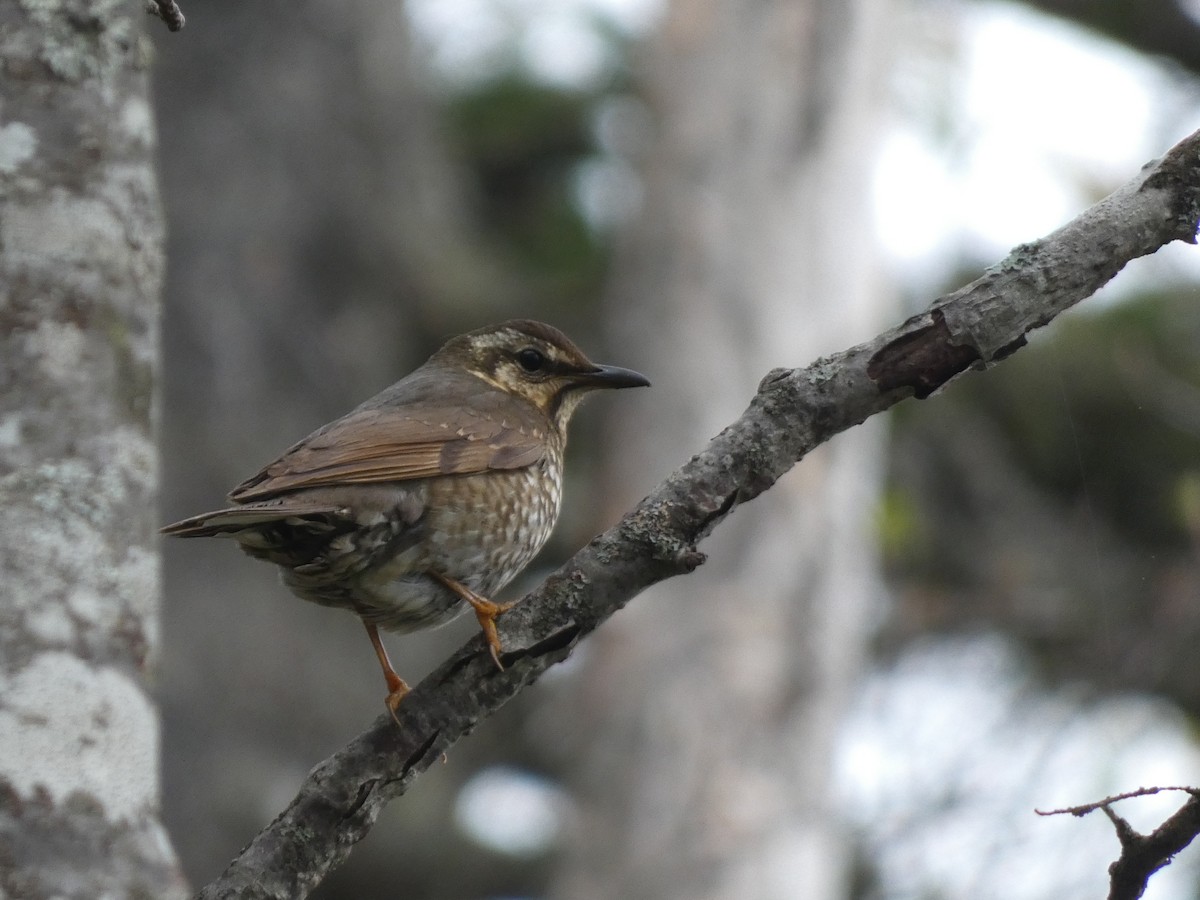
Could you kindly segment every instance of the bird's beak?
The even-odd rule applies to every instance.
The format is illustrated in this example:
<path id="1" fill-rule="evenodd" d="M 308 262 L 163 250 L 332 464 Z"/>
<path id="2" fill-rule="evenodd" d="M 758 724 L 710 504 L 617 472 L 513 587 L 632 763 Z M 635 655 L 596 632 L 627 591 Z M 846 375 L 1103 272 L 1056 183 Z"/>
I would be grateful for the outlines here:
<path id="1" fill-rule="evenodd" d="M 581 373 L 578 377 L 579 382 L 589 388 L 606 389 L 614 389 L 650 386 L 650 381 L 643 375 L 630 369 L 615 366 L 603 365 L 597 365 L 593 371 Z"/>

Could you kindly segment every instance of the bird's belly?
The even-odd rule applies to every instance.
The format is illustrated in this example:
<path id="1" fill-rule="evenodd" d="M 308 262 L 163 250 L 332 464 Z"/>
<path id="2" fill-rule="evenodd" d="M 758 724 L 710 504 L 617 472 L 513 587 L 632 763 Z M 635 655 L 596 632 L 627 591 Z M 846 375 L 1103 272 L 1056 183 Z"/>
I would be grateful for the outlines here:
<path id="1" fill-rule="evenodd" d="M 461 582 L 481 594 L 489 595 L 501 589 L 526 566 L 543 546 L 551 533 L 559 512 L 560 482 L 557 472 L 543 472 L 541 464 L 505 473 L 494 471 L 441 482 L 431 486 L 426 522 L 427 563 L 431 569 Z"/>
<path id="2" fill-rule="evenodd" d="M 354 595 L 353 609 L 365 620 L 386 630 L 404 633 L 441 626 L 456 618 L 469 607 L 466 603 L 426 574 L 391 574 L 385 569 L 362 578 Z"/>
<path id="3" fill-rule="evenodd" d="M 558 515 L 561 493 L 557 468 L 547 473 L 537 465 L 517 470 L 430 480 L 425 511 L 417 526 L 421 536 L 397 553 L 381 552 L 352 576 L 332 580 L 325 577 L 302 584 L 295 570 L 283 572 L 285 580 L 297 595 L 321 604 L 348 608 L 385 630 L 407 632 L 444 625 L 469 608 L 468 604 L 431 575 L 445 576 L 490 599 L 524 569 L 548 539 Z"/>

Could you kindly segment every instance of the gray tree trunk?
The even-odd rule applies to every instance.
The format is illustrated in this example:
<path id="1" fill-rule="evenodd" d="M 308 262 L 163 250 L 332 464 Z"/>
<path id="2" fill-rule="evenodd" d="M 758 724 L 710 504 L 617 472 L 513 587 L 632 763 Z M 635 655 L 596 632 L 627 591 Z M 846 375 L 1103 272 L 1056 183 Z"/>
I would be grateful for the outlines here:
<path id="1" fill-rule="evenodd" d="M 151 690 L 158 649 L 159 568 L 155 534 L 156 470 L 154 388 L 158 365 L 157 316 L 162 269 L 162 222 L 152 162 L 155 135 L 147 89 L 142 7 L 71 0 L 58 4 L 0 0 L 0 425 L 0 697 L 0 896 L 18 898 L 177 897 L 185 893 L 173 853 L 159 820 L 158 717 Z"/>
<path id="2" fill-rule="evenodd" d="M 845 896 L 848 846 L 830 797 L 831 756 L 845 700 L 859 673 L 877 581 L 872 519 L 880 484 L 883 429 L 868 423 L 819 450 L 702 548 L 711 555 L 701 577 L 662 584 L 614 619 L 584 651 L 587 662 L 571 693 L 572 721 L 587 731 L 569 753 L 580 774 L 581 825 L 555 893 L 561 898 L 818 899 Z M 888 4 L 882 0 L 779 2 L 676 0 L 647 53 L 646 92 L 658 129 L 644 164 L 645 194 L 642 214 L 625 241 L 614 316 L 616 355 L 650 374 L 655 386 L 614 417 L 615 458 L 638 461 L 634 485 L 628 473 L 614 479 L 613 511 L 626 507 L 678 460 L 680 448 L 700 446 L 743 408 L 765 370 L 794 365 L 870 336 L 889 306 L 889 292 L 877 276 L 869 216 L 870 166 L 887 58 Z"/>

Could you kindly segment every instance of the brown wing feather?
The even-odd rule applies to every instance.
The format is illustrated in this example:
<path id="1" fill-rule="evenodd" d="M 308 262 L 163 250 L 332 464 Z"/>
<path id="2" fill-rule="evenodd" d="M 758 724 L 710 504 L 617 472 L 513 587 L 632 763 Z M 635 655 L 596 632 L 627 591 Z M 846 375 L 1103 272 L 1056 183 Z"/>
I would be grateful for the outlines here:
<path id="1" fill-rule="evenodd" d="M 499 402 L 507 395 L 485 389 L 476 382 L 469 406 L 450 407 L 418 395 L 407 399 L 400 390 L 406 383 L 402 382 L 289 449 L 284 455 L 236 487 L 228 496 L 237 503 L 251 502 L 296 489 L 326 485 L 401 481 L 448 474 L 470 474 L 492 469 L 511 469 L 531 465 L 543 457 L 546 435 L 535 408 Z"/>

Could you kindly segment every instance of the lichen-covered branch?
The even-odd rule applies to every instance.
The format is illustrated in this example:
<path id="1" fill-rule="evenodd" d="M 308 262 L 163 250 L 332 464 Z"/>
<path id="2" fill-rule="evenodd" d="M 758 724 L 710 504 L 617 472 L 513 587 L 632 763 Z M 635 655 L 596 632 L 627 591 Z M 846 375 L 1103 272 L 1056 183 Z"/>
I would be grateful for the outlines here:
<path id="1" fill-rule="evenodd" d="M 971 284 L 937 300 L 926 311 L 870 341 L 800 369 L 770 371 L 744 414 L 663 482 L 616 526 L 594 540 L 500 620 L 506 670 L 496 671 L 478 638 L 461 648 L 411 692 L 399 709 L 399 728 L 384 714 L 364 733 L 312 771 L 293 801 L 200 896 L 204 898 L 303 897 L 367 833 L 383 805 L 403 793 L 412 781 L 455 742 L 553 664 L 567 657 L 578 642 L 650 584 L 695 570 L 705 559 L 696 547 L 735 507 L 759 495 L 818 444 L 908 397 L 926 397 L 960 373 L 996 362 L 1022 347 L 1027 333 L 1095 292 L 1128 262 L 1178 239 L 1194 243 L 1200 210 L 1200 131 L 1186 139 L 1119 190 L 1043 240 L 1021 246 Z"/>

